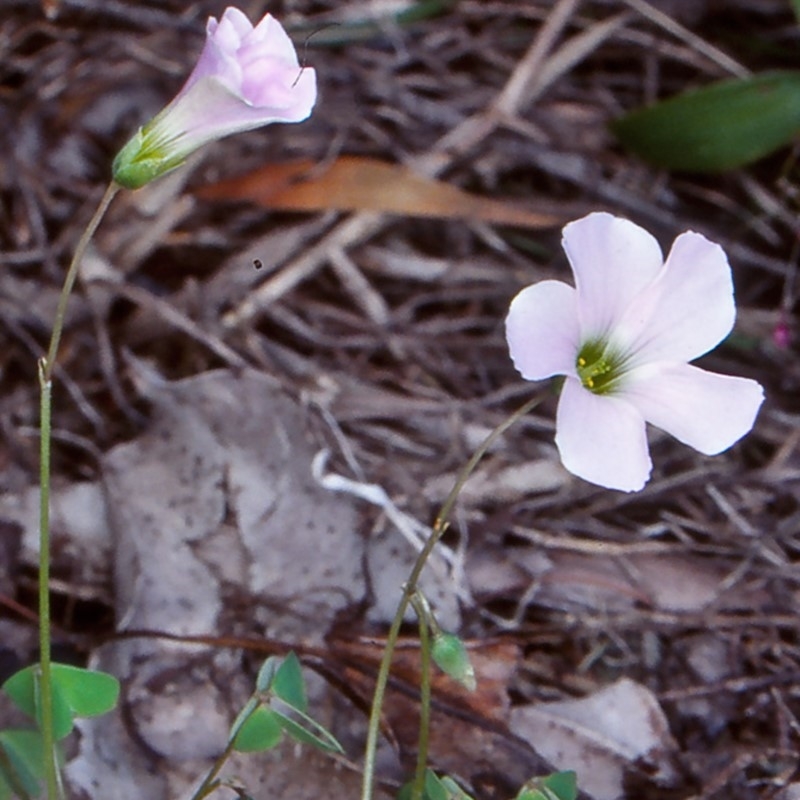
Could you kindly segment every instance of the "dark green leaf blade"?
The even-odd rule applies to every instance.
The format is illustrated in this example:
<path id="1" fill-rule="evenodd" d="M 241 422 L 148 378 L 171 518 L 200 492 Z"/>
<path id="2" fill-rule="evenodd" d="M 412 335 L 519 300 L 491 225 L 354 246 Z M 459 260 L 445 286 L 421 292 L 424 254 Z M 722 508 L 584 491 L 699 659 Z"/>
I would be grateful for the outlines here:
<path id="1" fill-rule="evenodd" d="M 750 78 L 726 80 L 684 93 L 648 107 L 636 110 L 612 123 L 612 130 L 626 147 L 653 164 L 669 169 L 699 172 L 718 172 L 737 168 L 761 158 L 790 143 L 800 131 L 800 71 L 767 72 Z"/>

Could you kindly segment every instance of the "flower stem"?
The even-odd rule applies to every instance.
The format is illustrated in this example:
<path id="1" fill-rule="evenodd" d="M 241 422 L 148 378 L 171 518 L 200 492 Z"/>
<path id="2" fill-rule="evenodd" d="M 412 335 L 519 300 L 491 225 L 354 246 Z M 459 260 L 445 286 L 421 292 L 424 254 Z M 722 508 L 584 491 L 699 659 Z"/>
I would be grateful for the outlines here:
<path id="1" fill-rule="evenodd" d="M 418 581 L 427 560 L 447 528 L 447 519 L 464 485 L 482 458 L 496 440 L 519 419 L 528 413 L 540 402 L 537 397 L 526 403 L 495 428 L 478 448 L 459 474 L 454 486 L 441 508 L 432 528 L 431 534 L 417 557 L 405 586 L 394 618 L 390 627 L 377 679 L 370 715 L 365 753 L 361 800 L 372 800 L 378 735 L 380 726 L 381 712 L 390 673 L 392 658 L 406 610 L 417 588 Z"/>
<path id="2" fill-rule="evenodd" d="M 112 181 L 106 189 L 98 207 L 83 233 L 77 245 L 71 262 L 67 272 L 59 299 L 52 332 L 47 354 L 43 362 L 43 371 L 40 383 L 51 381 L 54 370 L 63 329 L 68 301 L 78 275 L 80 265 L 87 247 L 114 197 L 121 187 Z"/>
<path id="3" fill-rule="evenodd" d="M 417 760 L 414 779 L 412 786 L 411 800 L 422 800 L 424 790 L 428 751 L 430 722 L 431 682 L 431 654 L 429 620 L 429 610 L 426 602 L 421 599 L 419 591 L 411 597 L 411 602 L 417 614 L 419 622 L 420 648 L 420 715 Z"/>
<path id="4" fill-rule="evenodd" d="M 40 660 L 39 686 L 41 702 L 41 727 L 43 742 L 44 769 L 47 787 L 47 800 L 55 800 L 58 796 L 58 779 L 54 747 L 50 639 L 49 554 L 49 511 L 50 477 L 51 411 L 51 382 L 44 379 L 45 364 L 43 358 L 39 363 L 40 397 L 40 550 L 38 583 L 39 597 L 39 638 Z"/>
<path id="5" fill-rule="evenodd" d="M 58 304 L 47 355 L 38 362 L 38 374 L 40 389 L 40 493 L 38 601 L 39 605 L 39 645 L 40 649 L 39 680 L 41 707 L 41 729 L 43 744 L 45 780 L 48 800 L 58 800 L 61 794 L 55 749 L 55 740 L 53 728 L 50 607 L 49 585 L 50 581 L 50 483 L 52 404 L 52 378 L 64 324 L 68 300 L 78 274 L 79 267 L 89 242 L 119 188 L 115 183 L 111 183 L 77 245 L 65 278 Z"/>

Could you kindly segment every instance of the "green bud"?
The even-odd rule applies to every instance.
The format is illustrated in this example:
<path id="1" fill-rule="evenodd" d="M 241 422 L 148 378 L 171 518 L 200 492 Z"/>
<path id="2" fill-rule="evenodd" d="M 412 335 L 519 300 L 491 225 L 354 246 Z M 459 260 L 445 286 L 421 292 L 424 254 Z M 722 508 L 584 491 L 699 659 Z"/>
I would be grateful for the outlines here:
<path id="1" fill-rule="evenodd" d="M 439 633 L 434 636 L 432 651 L 433 660 L 442 671 L 462 685 L 470 691 L 474 691 L 476 687 L 476 681 L 475 674 L 466 649 L 460 638 L 453 634 L 447 633 Z"/>

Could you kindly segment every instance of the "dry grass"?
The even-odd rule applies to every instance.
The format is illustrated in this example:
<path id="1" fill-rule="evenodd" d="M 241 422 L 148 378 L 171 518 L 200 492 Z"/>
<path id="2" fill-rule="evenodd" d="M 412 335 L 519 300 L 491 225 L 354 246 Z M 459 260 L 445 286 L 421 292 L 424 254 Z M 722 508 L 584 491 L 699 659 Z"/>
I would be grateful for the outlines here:
<path id="1" fill-rule="evenodd" d="M 149 359 L 168 377 L 188 376 L 222 364 L 252 364 L 280 377 L 289 391 L 326 410 L 324 432 L 339 448 L 337 469 L 352 476 L 354 464 L 417 518 L 431 519 L 441 492 L 438 476 L 459 470 L 480 437 L 535 391 L 544 402 L 488 459 L 489 474 L 555 456 L 552 443 L 554 395 L 517 379 L 502 338 L 502 318 L 515 291 L 536 279 L 566 275 L 557 229 L 533 233 L 462 223 L 391 218 L 377 213 L 312 217 L 196 201 L 190 189 L 281 157 L 365 154 L 394 160 L 483 194 L 511 198 L 566 221 L 598 208 L 628 216 L 653 231 L 666 247 L 680 230 L 697 229 L 725 246 L 733 263 L 740 311 L 736 336 L 705 361 L 708 367 L 757 378 L 769 396 L 753 434 L 726 455 L 709 460 L 662 436 L 654 444 L 655 475 L 645 491 L 630 496 L 603 491 L 575 480 L 554 489 L 472 497 L 459 510 L 460 535 L 471 551 L 501 561 L 514 551 L 550 556 L 560 591 L 540 592 L 531 574 L 501 579 L 475 592 L 466 630 L 475 637 L 501 632 L 524 644 L 526 665 L 512 690 L 516 699 L 580 694 L 623 674 L 642 681 L 660 696 L 683 755 L 683 784 L 669 788 L 675 797 L 768 797 L 797 771 L 800 657 L 797 614 L 800 511 L 800 365 L 796 349 L 779 350 L 770 336 L 782 313 L 792 315 L 798 232 L 793 160 L 783 154 L 750 169 L 712 178 L 657 173 L 618 149 L 605 124 L 621 111 L 713 78 L 792 63 L 799 37 L 786 3 L 743 0 L 728 4 L 663 2 L 689 29 L 638 0 L 473 2 L 446 3 L 442 13 L 407 26 L 384 23 L 361 40 L 341 20 L 366 18 L 392 4 L 285 1 L 269 8 L 289 24 L 320 32 L 308 40 L 306 57 L 321 79 L 320 102 L 310 123 L 254 133 L 214 145 L 198 163 L 138 195 L 121 197 L 101 230 L 87 285 L 75 301 L 64 344 L 55 424 L 62 437 L 56 468 L 71 477 L 93 474 L 93 453 L 136 433 L 142 409 L 128 379 L 126 355 Z M 47 22 L 34 1 L 10 4 L 0 23 L 0 368 L 2 379 L 0 459 L 8 492 L 28 482 L 36 464 L 36 358 L 44 344 L 63 266 L 103 187 L 115 148 L 177 88 L 200 43 L 201 20 L 220 3 L 111 3 L 63 0 L 59 18 Z M 678 611 L 658 602 L 636 559 L 658 555 L 714 572 L 713 591 L 699 606 Z M 697 665 L 697 643 L 723 651 L 724 670 L 705 676 Z M 585 590 L 611 564 L 618 570 L 602 598 Z M 635 603 L 616 601 L 636 585 Z"/>

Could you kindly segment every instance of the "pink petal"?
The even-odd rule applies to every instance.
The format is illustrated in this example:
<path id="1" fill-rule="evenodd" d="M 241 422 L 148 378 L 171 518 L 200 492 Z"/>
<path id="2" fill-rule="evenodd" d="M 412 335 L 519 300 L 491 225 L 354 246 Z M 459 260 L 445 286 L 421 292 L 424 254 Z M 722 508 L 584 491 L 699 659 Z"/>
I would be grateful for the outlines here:
<path id="1" fill-rule="evenodd" d="M 663 268 L 655 280 L 636 297 L 615 331 L 615 336 L 635 351 L 636 364 L 651 361 L 685 362 L 693 360 L 716 346 L 731 330 L 735 317 L 732 277 L 727 258 L 721 247 L 695 232 L 687 232 L 677 237 Z"/>
<path id="2" fill-rule="evenodd" d="M 178 97 L 185 93 L 196 83 L 204 78 L 212 76 L 225 83 L 233 90 L 237 90 L 241 81 L 241 69 L 237 60 L 237 52 L 245 35 L 252 30 L 252 26 L 244 13 L 233 7 L 226 9 L 219 23 L 213 16 L 209 18 L 206 28 L 206 41 L 194 69 L 179 92 Z"/>
<path id="3" fill-rule="evenodd" d="M 316 78 L 314 69 L 305 69 L 300 73 L 293 67 L 274 77 L 271 96 L 262 98 L 265 103 L 270 100 L 275 104 L 255 106 L 249 103 L 223 83 L 213 77 L 203 79 L 181 94 L 167 107 L 158 120 L 159 129 L 170 143 L 170 149 L 176 157 L 184 157 L 207 142 L 276 122 L 299 122 L 309 116 L 316 97 Z"/>
<path id="4" fill-rule="evenodd" d="M 112 168 L 113 179 L 126 188 L 136 189 L 180 165 L 191 152 L 209 141 L 277 122 L 298 122 L 308 118 L 316 99 L 316 74 L 312 68 L 300 68 L 291 40 L 277 21 L 265 14 L 255 30 L 244 14 L 236 8 L 228 7 L 219 21 L 209 17 L 205 44 L 194 70 L 172 102 L 134 135 L 116 156 Z"/>
<path id="5" fill-rule="evenodd" d="M 277 57 L 295 65 L 299 63 L 293 42 L 279 22 L 268 13 L 257 25 L 251 35 L 245 40 L 248 46 L 253 42 L 258 42 Z"/>
<path id="6" fill-rule="evenodd" d="M 240 41 L 254 29 L 246 14 L 239 9 L 231 6 L 226 8 L 219 23 L 212 17 L 209 18 L 207 25 L 207 33 L 215 33 L 218 29 L 222 29 L 222 35 L 226 37 L 229 41 Z"/>
<path id="7" fill-rule="evenodd" d="M 580 335 L 577 316 L 576 293 L 573 288 L 559 281 L 546 280 L 523 289 L 512 301 L 506 320 L 506 336 L 511 357 L 516 368 L 526 380 L 539 380 L 558 374 L 574 375 Z"/>
<path id="8" fill-rule="evenodd" d="M 662 266 L 663 256 L 657 241 L 648 232 L 629 221 L 604 212 L 597 212 L 564 226 L 562 243 L 574 273 L 579 297 L 579 311 L 584 340 L 601 337 L 611 329 L 633 299 L 656 275 Z"/>
<path id="9" fill-rule="evenodd" d="M 297 102 L 297 91 L 303 73 L 299 67 L 292 67 L 268 56 L 254 61 L 244 67 L 241 89 L 242 96 L 250 104 L 256 107 L 268 107 L 285 109 L 290 108 Z"/>
<path id="10" fill-rule="evenodd" d="M 623 397 L 636 407 L 646 420 L 672 435 L 684 443 L 707 455 L 715 455 L 727 449 L 751 430 L 764 397 L 763 388 L 753 380 L 714 373 L 686 364 L 648 365 L 628 374 Z"/>
<path id="11" fill-rule="evenodd" d="M 626 491 L 639 491 L 649 478 L 652 466 L 648 451 L 645 422 L 634 406 L 619 398 L 607 395 L 596 395 L 584 389 L 577 379 L 567 378 L 558 406 L 556 443 L 565 468 L 581 478 L 604 487 Z"/>

